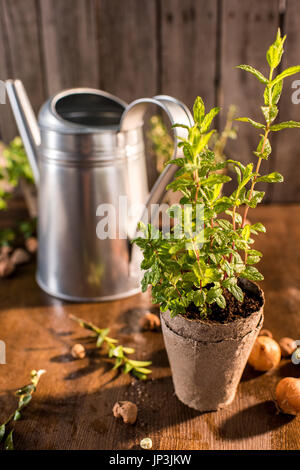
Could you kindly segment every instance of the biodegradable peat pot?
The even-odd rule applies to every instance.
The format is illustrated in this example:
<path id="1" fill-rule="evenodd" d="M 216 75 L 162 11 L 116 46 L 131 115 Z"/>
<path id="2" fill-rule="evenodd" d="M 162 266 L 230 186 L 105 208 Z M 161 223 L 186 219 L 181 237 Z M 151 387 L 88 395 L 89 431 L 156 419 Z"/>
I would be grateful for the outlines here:
<path id="1" fill-rule="evenodd" d="M 162 329 L 165 344 L 171 368 L 175 392 L 180 401 L 192 408 L 202 411 L 210 411 L 217 410 L 233 402 L 237 387 L 255 340 L 263 323 L 263 317 L 264 295 L 261 289 L 251 281 L 241 279 L 244 291 L 250 292 L 260 300 L 260 309 L 245 318 L 241 318 L 225 324 L 217 323 L 212 323 L 196 320 L 189 320 L 180 315 L 171 319 L 169 311 L 161 314 Z"/>

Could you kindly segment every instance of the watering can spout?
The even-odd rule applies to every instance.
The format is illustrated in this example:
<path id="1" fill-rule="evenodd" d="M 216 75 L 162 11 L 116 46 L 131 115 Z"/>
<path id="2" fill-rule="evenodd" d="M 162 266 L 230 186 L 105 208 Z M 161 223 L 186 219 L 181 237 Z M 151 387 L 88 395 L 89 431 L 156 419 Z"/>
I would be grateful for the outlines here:
<path id="1" fill-rule="evenodd" d="M 18 128 L 21 137 L 31 166 L 36 186 L 38 186 L 39 180 L 38 155 L 38 148 L 40 145 L 40 133 L 36 118 L 21 80 L 6 80 L 6 90 Z"/>

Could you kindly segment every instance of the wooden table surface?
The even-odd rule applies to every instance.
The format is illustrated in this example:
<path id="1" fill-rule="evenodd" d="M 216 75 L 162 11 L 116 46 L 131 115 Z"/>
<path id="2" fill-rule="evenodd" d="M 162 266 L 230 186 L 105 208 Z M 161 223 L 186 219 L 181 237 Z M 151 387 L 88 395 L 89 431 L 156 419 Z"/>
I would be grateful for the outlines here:
<path id="1" fill-rule="evenodd" d="M 201 414 L 181 404 L 174 394 L 170 372 L 161 332 L 140 332 L 136 322 L 148 305 L 148 299 L 139 295 L 125 300 L 108 303 L 80 304 L 66 303 L 46 295 L 37 286 L 34 277 L 35 267 L 33 263 L 20 268 L 14 277 L 0 281 L 0 338 L 7 343 L 7 365 L 0 365 L 0 423 L 14 408 L 16 401 L 13 391 L 26 383 L 31 370 L 43 368 L 47 370 L 30 405 L 23 413 L 23 419 L 15 424 L 15 449 L 137 449 L 142 438 L 151 437 L 154 449 L 300 449 L 300 419 L 277 413 L 273 400 L 276 383 L 284 376 L 300 377 L 300 367 L 284 359 L 277 369 L 264 374 L 255 372 L 247 365 L 233 403 L 222 411 Z M 261 283 L 266 295 L 265 327 L 271 329 L 277 341 L 284 335 L 300 339 L 300 205 L 262 206 L 250 214 L 252 222 L 261 221 L 267 226 L 268 235 L 261 235 L 255 246 L 265 253 L 260 266 L 266 280 Z M 95 350 L 87 332 L 69 319 L 70 313 L 111 329 L 111 336 L 117 337 L 122 344 L 136 348 L 136 358 L 153 361 L 153 372 L 149 381 L 141 382 L 112 371 L 110 360 Z M 137 423 L 131 427 L 113 418 L 112 407 L 117 400 L 131 400 L 137 404 L 139 411 Z M 76 341 L 87 345 L 88 355 L 84 360 L 73 360 L 69 350 Z"/>

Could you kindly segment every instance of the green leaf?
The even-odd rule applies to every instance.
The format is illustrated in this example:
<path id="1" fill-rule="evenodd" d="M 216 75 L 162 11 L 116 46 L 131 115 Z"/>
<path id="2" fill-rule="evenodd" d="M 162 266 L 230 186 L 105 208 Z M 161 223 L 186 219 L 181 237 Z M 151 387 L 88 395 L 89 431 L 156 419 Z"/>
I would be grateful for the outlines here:
<path id="1" fill-rule="evenodd" d="M 131 365 L 136 368 L 137 367 L 147 367 L 151 365 L 153 363 L 150 361 L 145 361 L 131 360 L 132 359 L 126 361 Z"/>
<path id="2" fill-rule="evenodd" d="M 265 138 L 265 136 L 261 136 L 261 139 L 259 143 L 255 152 L 253 152 L 258 158 L 262 158 L 267 160 L 269 155 L 271 154 L 272 149 L 268 138 Z"/>
<path id="3" fill-rule="evenodd" d="M 265 118 L 267 123 L 269 123 L 273 122 L 276 117 L 278 113 L 278 109 L 276 105 L 272 105 L 274 106 L 262 106 L 261 109 Z"/>
<path id="4" fill-rule="evenodd" d="M 223 309 L 226 307 L 226 301 L 223 295 L 220 295 L 220 296 L 215 299 L 217 300 L 215 300 L 219 307 Z"/>
<path id="5" fill-rule="evenodd" d="M 268 83 L 268 80 L 263 74 L 253 67 L 249 65 L 240 65 L 236 67 L 239 68 L 248 72 L 249 72 L 255 76 L 261 83 L 266 84 Z"/>
<path id="6" fill-rule="evenodd" d="M 201 306 L 205 304 L 205 300 L 206 296 L 204 290 L 202 289 L 203 290 L 198 290 L 193 293 L 193 301 L 194 303 L 197 307 Z"/>
<path id="7" fill-rule="evenodd" d="M 113 366 L 113 370 L 115 370 L 119 368 L 123 363 L 123 358 L 121 357 L 117 357 L 115 361 L 115 365 Z"/>
<path id="8" fill-rule="evenodd" d="M 146 368 L 140 367 L 136 367 L 135 370 L 136 371 L 142 374 L 146 374 L 146 375 L 151 373 L 151 370 L 150 370 Z"/>
<path id="9" fill-rule="evenodd" d="M 228 286 L 227 289 L 239 302 L 243 302 L 244 298 L 244 294 L 241 288 L 236 284 L 232 284 Z"/>
<path id="10" fill-rule="evenodd" d="M 21 395 L 19 402 L 19 409 L 20 409 L 28 405 L 32 398 L 32 395 L 30 394 L 22 396 Z"/>
<path id="11" fill-rule="evenodd" d="M 265 194 L 265 192 L 259 191 L 254 191 L 253 190 L 251 199 L 249 201 L 250 194 L 250 190 L 247 195 L 247 198 L 246 202 L 249 207 L 254 208 L 261 202 Z"/>
<path id="12" fill-rule="evenodd" d="M 285 78 L 289 76 L 293 75 L 299 72 L 300 72 L 300 65 L 296 66 L 293 66 L 288 68 L 278 75 L 272 80 L 271 85 L 272 86 L 281 81 Z"/>
<path id="13" fill-rule="evenodd" d="M 244 271 L 240 274 L 240 277 L 246 278 L 250 280 L 257 281 L 263 280 L 264 278 L 263 276 L 255 267 L 251 266 L 247 266 Z"/>
<path id="14" fill-rule="evenodd" d="M 133 366 L 127 362 L 126 362 L 123 368 L 122 372 L 125 374 L 129 373 L 133 368 Z"/>
<path id="15" fill-rule="evenodd" d="M 209 113 L 207 113 L 202 122 L 200 129 L 201 133 L 206 133 L 209 129 L 213 119 L 219 113 L 220 109 L 219 107 L 215 107 L 210 110 Z"/>
<path id="16" fill-rule="evenodd" d="M 145 374 L 143 374 L 133 369 L 132 371 L 132 375 L 133 375 L 140 380 L 147 380 L 147 375 Z"/>
<path id="17" fill-rule="evenodd" d="M 267 86 L 264 92 L 264 99 L 265 105 L 269 106 L 270 104 L 275 106 L 278 102 L 280 98 L 282 92 L 283 84 L 283 80 L 281 80 L 274 85 L 272 86 Z M 271 91 L 271 104 L 270 101 L 270 89 Z"/>
<path id="18" fill-rule="evenodd" d="M 102 345 L 104 341 L 104 336 L 100 335 L 97 337 L 96 346 L 98 348 L 100 348 Z"/>
<path id="19" fill-rule="evenodd" d="M 247 241 L 249 240 L 251 231 L 250 230 L 250 225 L 247 224 L 242 230 L 241 237 L 242 235 L 243 240 Z"/>
<path id="20" fill-rule="evenodd" d="M 283 45 L 286 37 L 285 35 L 282 39 L 280 33 L 280 29 L 275 40 L 275 41 L 269 48 L 266 55 L 270 68 L 274 69 L 275 68 L 280 64 L 282 55 L 283 53 Z"/>
<path id="21" fill-rule="evenodd" d="M 0 442 L 2 441 L 5 434 L 5 430 L 6 430 L 5 424 L 2 424 L 0 427 Z"/>
<path id="22" fill-rule="evenodd" d="M 270 128 L 271 131 L 277 131 L 288 128 L 299 128 L 300 126 L 300 122 L 292 121 L 293 120 L 289 121 L 288 121 L 273 125 Z"/>
<path id="23" fill-rule="evenodd" d="M 270 173 L 270 174 L 258 177 L 256 181 L 259 182 L 275 183 L 276 182 L 283 182 L 284 178 L 283 177 L 280 173 L 276 172 L 275 172 Z"/>
<path id="24" fill-rule="evenodd" d="M 217 301 L 217 298 L 221 296 L 222 294 L 222 289 L 219 287 L 211 287 L 207 293 L 206 298 L 207 303 L 211 304 L 212 303 Z"/>
<path id="25" fill-rule="evenodd" d="M 17 411 L 16 409 L 13 419 L 15 421 L 17 421 L 21 419 L 21 414 L 18 409 Z"/>
<path id="26" fill-rule="evenodd" d="M 205 107 L 202 98 L 198 96 L 195 101 L 193 106 L 193 110 L 194 120 L 197 124 L 201 125 L 202 122 L 204 118 L 205 112 Z"/>
<path id="27" fill-rule="evenodd" d="M 249 123 L 256 128 L 259 128 L 264 129 L 265 127 L 265 125 L 261 123 L 255 121 L 249 118 L 245 117 L 241 117 L 234 120 L 242 122 L 247 122 Z"/>
<path id="28" fill-rule="evenodd" d="M 256 223 L 252 225 L 251 226 L 251 231 L 256 230 L 254 231 L 266 233 L 266 229 L 264 225 L 262 223 L 258 222 L 259 223 Z"/>
<path id="29" fill-rule="evenodd" d="M 13 429 L 8 435 L 5 441 L 4 446 L 5 450 L 14 450 L 13 439 Z"/>

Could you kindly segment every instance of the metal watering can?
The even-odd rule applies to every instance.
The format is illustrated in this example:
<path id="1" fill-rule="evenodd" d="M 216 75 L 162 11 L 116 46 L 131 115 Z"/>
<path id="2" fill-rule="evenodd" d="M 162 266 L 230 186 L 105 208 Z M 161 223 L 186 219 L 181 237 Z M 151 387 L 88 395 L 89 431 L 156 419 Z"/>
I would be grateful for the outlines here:
<path id="1" fill-rule="evenodd" d="M 63 91 L 50 98 L 41 108 L 37 122 L 22 83 L 18 80 L 7 80 L 6 85 L 7 92 L 22 140 L 30 162 L 38 192 L 38 238 L 39 242 L 37 276 L 38 285 L 50 295 L 67 300 L 78 301 L 104 301 L 124 298 L 140 291 L 140 250 L 129 242 L 136 230 L 136 224 L 143 214 L 135 213 L 128 218 L 128 213 L 120 207 L 120 196 L 126 197 L 129 204 L 145 204 L 148 211 L 152 204 L 160 203 L 165 193 L 165 187 L 171 180 L 176 170 L 176 165 L 169 165 L 160 176 L 149 195 L 147 183 L 143 129 L 143 118 L 148 104 L 155 104 L 165 111 L 172 124 L 177 122 L 191 126 L 192 116 L 184 104 L 169 96 L 161 96 L 136 100 L 129 105 L 109 93 L 89 88 L 76 88 Z M 113 207 L 118 233 L 115 237 L 98 237 L 96 233 L 99 219 L 106 207 Z M 183 130 L 176 127 L 174 146 L 176 155 L 177 139 Z M 125 236 L 118 235 L 125 232 Z"/>

